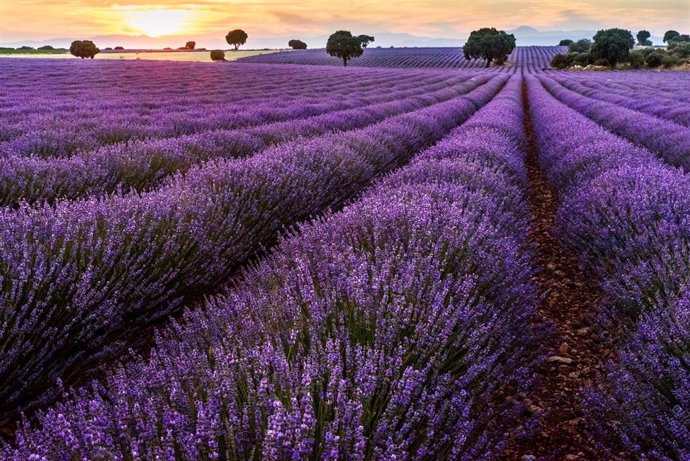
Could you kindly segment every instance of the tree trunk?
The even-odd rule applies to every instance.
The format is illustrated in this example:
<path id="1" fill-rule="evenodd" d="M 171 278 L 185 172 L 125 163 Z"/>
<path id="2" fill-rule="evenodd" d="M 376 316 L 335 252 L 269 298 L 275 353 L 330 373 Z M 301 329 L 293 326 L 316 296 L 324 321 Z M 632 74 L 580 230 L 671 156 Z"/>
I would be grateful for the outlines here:
<path id="1" fill-rule="evenodd" d="M 237 51 L 239 47 L 239 45 L 235 44 L 234 47 L 235 51 Z"/>
<path id="2" fill-rule="evenodd" d="M 347 67 L 347 61 L 348 61 L 346 57 L 343 57 L 344 66 Z"/>
<path id="3" fill-rule="evenodd" d="M 487 68 L 490 67 L 492 60 L 491 58 L 487 58 L 486 68 L 487 66 Z"/>

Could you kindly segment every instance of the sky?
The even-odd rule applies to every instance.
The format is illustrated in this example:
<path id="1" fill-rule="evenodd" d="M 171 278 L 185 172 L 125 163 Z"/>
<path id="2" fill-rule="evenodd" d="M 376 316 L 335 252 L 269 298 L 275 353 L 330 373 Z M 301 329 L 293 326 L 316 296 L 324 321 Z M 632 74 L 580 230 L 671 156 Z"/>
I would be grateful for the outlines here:
<path id="1" fill-rule="evenodd" d="M 336 30 L 344 28 L 358 34 L 408 34 L 418 37 L 464 39 L 474 29 L 487 25 L 507 30 L 526 25 L 542 31 L 595 31 L 602 28 L 623 27 L 635 31 L 645 28 L 658 37 L 670 28 L 690 33 L 690 0 L 463 0 L 349 0 L 345 1 L 287 0 L 192 0 L 155 1 L 149 0 L 38 0 L 32 1 L 0 0 L 0 43 L 98 38 L 100 47 L 117 45 L 116 40 L 143 46 L 182 46 L 186 40 L 196 40 L 199 46 L 214 47 L 224 43 L 224 36 L 230 29 L 241 28 L 249 33 L 248 48 L 281 46 L 286 37 L 319 40 Z"/>

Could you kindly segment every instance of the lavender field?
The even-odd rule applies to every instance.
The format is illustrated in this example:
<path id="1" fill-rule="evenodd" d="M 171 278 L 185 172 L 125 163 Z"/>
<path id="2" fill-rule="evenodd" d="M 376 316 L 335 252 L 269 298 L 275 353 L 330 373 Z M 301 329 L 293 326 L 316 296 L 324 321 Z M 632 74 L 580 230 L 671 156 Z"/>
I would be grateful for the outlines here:
<path id="1" fill-rule="evenodd" d="M 504 67 L 464 59 L 458 49 L 370 49 L 349 68 L 336 67 L 322 49 L 269 54 L 227 63 L 139 62 L 0 59 L 0 398 L 1 458 L 11 460 L 494 459 L 690 459 L 690 73 L 677 71 L 555 71 L 548 64 L 561 47 L 516 47 Z"/>

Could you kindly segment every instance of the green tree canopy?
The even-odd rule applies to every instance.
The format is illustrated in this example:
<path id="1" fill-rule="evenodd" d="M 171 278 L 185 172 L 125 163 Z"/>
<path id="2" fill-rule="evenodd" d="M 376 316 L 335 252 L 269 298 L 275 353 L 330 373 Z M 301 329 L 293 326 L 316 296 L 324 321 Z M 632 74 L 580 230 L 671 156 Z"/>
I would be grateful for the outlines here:
<path id="1" fill-rule="evenodd" d="M 627 61 L 629 56 L 630 49 L 634 46 L 634 40 L 631 31 L 617 28 L 601 30 L 595 34 L 591 51 L 592 55 L 595 60 L 606 60 L 610 66 L 614 66 L 619 62 Z"/>
<path id="2" fill-rule="evenodd" d="M 671 41 L 680 35 L 680 33 L 674 30 L 669 30 L 667 31 L 666 31 L 663 38 L 663 42 L 667 43 Z"/>
<path id="3" fill-rule="evenodd" d="M 375 41 L 375 39 L 373 36 L 363 35 L 359 35 L 358 38 L 360 39 L 362 48 L 367 48 L 368 44 Z"/>
<path id="4" fill-rule="evenodd" d="M 568 47 L 575 42 L 572 41 L 574 40 L 568 39 L 564 39 L 559 42 L 558 46 L 564 46 Z"/>
<path id="5" fill-rule="evenodd" d="M 592 45 L 592 41 L 588 39 L 581 39 L 575 42 L 574 42 L 569 45 L 569 52 L 576 52 L 581 53 L 590 51 Z"/>
<path id="6" fill-rule="evenodd" d="M 329 55 L 337 57 L 343 60 L 344 67 L 352 59 L 362 55 L 366 46 L 369 42 L 374 41 L 374 37 L 364 35 L 354 36 L 348 31 L 341 30 L 332 34 L 329 38 L 327 42 L 326 50 Z"/>
<path id="7" fill-rule="evenodd" d="M 651 35 L 650 31 L 645 30 L 641 30 L 637 33 L 636 37 L 638 42 L 638 45 L 643 46 L 648 46 L 652 45 L 652 42 L 648 39 Z"/>
<path id="8" fill-rule="evenodd" d="M 238 50 L 239 46 L 244 45 L 248 37 L 247 33 L 240 29 L 236 29 L 231 31 L 226 35 L 226 39 L 227 43 L 233 46 L 235 50 Z"/>
<path id="9" fill-rule="evenodd" d="M 99 53 L 100 49 L 90 40 L 85 40 L 81 41 L 77 40 L 78 41 L 73 41 L 70 47 L 70 53 L 75 56 L 83 59 L 85 58 L 89 58 L 93 59 L 95 55 Z"/>
<path id="10" fill-rule="evenodd" d="M 494 28 L 483 28 L 472 32 L 463 49 L 463 53 L 466 59 L 486 59 L 488 68 L 495 59 L 500 65 L 504 62 L 515 47 L 515 37 L 503 31 L 499 31 Z"/>
<path id="11" fill-rule="evenodd" d="M 306 43 L 302 41 L 297 39 L 293 39 L 288 42 L 288 46 L 294 49 L 307 49 L 307 45 Z"/>

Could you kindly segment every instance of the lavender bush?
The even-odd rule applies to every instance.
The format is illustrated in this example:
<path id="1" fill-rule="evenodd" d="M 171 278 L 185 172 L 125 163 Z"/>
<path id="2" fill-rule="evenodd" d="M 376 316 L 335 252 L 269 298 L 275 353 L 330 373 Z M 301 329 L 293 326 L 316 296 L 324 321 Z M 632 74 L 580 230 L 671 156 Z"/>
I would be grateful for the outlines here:
<path id="1" fill-rule="evenodd" d="M 514 77 L 499 96 L 463 126 L 340 213 L 301 227 L 298 235 L 283 241 L 273 255 L 243 274 L 242 281 L 202 310 L 188 311 L 183 323 L 162 332 L 149 360 L 138 360 L 110 374 L 107 383 L 73 392 L 65 402 L 42 414 L 35 429 L 27 423 L 18 435 L 16 448 L 5 447 L 4 458 L 219 459 L 356 459 L 429 458 L 478 459 L 494 457 L 501 449 L 519 404 L 503 396 L 526 389 L 532 381 L 531 368 L 536 357 L 530 325 L 536 298 L 526 234 L 528 214 L 524 193 L 523 136 L 521 131 L 520 80 Z"/>
<path id="2" fill-rule="evenodd" d="M 214 288 L 261 247 L 270 244 L 283 228 L 349 200 L 369 184 L 373 178 L 408 161 L 416 152 L 443 136 L 491 99 L 506 80 L 500 76 L 463 97 L 455 98 L 348 133 L 335 133 L 305 141 L 290 142 L 267 150 L 247 160 L 217 160 L 189 170 L 155 191 L 76 202 L 60 202 L 53 206 L 0 211 L 0 236 L 1 316 L 4 327 L 0 334 L 4 354 L 0 366 L 2 411 L 10 411 L 30 395 L 38 395 L 68 367 L 84 359 L 107 342 L 113 332 L 151 322 L 165 315 L 186 299 Z"/>
<path id="3" fill-rule="evenodd" d="M 535 78 L 530 83 L 530 100 L 536 135 L 541 151 L 541 159 L 552 181 L 562 194 L 558 223 L 566 245 L 580 254 L 584 265 L 598 276 L 607 297 L 605 314 L 623 324 L 625 332 L 621 341 L 618 358 L 609 364 L 610 385 L 603 391 L 591 391 L 588 397 L 591 421 L 596 438 L 602 442 L 614 436 L 635 455 L 664 459 L 684 459 L 690 454 L 688 400 L 688 359 L 686 314 L 690 248 L 687 217 L 690 212 L 690 177 L 664 164 L 652 154 L 606 132 L 575 112 L 555 102 Z M 576 127 L 567 138 L 561 136 L 565 126 Z"/>

